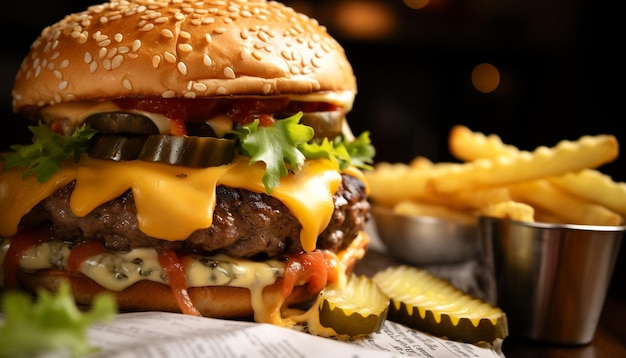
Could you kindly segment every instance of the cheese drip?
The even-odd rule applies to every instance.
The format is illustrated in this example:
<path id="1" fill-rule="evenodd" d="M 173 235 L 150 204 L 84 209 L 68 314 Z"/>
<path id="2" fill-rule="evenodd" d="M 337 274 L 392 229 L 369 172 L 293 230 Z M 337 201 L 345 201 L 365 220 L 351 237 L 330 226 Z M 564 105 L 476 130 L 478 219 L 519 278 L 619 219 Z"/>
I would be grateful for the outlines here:
<path id="1" fill-rule="evenodd" d="M 288 327 L 307 322 L 311 333 L 322 336 L 332 336 L 337 335 L 334 330 L 322 326 L 319 321 L 319 302 L 315 303 L 305 311 L 284 306 L 285 300 L 278 290 L 268 292 L 263 289 L 273 284 L 284 274 L 285 262 L 274 259 L 260 262 L 218 254 L 213 256 L 189 256 L 184 269 L 188 287 L 223 286 L 248 288 L 251 294 L 250 298 L 256 322 L 263 322 Z M 108 252 L 90 257 L 80 265 L 80 272 L 107 289 L 114 291 L 121 291 L 139 281 L 146 280 L 167 284 L 164 280 L 164 272 L 157 259 L 157 252 L 152 248 L 138 248 L 125 253 Z M 38 244 L 27 249 L 19 259 L 19 267 L 30 270 L 37 270 L 54 268 L 66 269 L 70 249 L 68 244 L 58 241 L 51 241 Z M 364 257 L 369 241 L 368 236 L 362 233 L 351 243 L 350 247 L 336 255 L 338 280 L 331 285 L 342 287 L 346 280 L 347 265 Z M 1 265 L 13 240 L 6 238 L 0 238 L 0 287 L 4 281 L 4 273 Z"/>
<path id="2" fill-rule="evenodd" d="M 66 161 L 61 171 L 45 183 L 38 183 L 32 175 L 22 180 L 22 170 L 12 169 L 0 174 L 0 212 L 6 213 L 0 222 L 0 235 L 10 237 L 16 233 L 20 219 L 39 202 L 76 178 L 76 185 L 70 199 L 70 206 L 74 214 L 79 217 L 85 216 L 100 205 L 119 196 L 128 189 L 132 190 L 137 209 L 138 222 L 140 230 L 150 236 L 171 241 L 183 240 L 196 230 L 211 227 L 216 198 L 215 189 L 217 185 L 246 189 L 255 192 L 264 192 L 262 179 L 266 167 L 262 163 L 248 164 L 248 158 L 236 157 L 232 163 L 223 166 L 204 168 L 193 168 L 141 161 L 125 161 L 119 162 L 95 159 L 83 155 L 78 166 Z M 300 237 L 303 248 L 307 251 L 314 251 L 318 235 L 327 227 L 334 209 L 333 195 L 341 183 L 341 176 L 327 159 L 306 161 L 303 169 L 280 179 L 280 184 L 271 195 L 285 204 L 302 225 Z"/>

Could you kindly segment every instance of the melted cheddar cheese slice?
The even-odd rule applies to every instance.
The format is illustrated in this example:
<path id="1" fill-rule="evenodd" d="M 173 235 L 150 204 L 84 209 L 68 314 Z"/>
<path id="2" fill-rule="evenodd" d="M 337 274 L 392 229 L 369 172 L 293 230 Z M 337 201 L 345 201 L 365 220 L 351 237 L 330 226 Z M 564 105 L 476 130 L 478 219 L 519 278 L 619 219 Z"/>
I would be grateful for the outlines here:
<path id="1" fill-rule="evenodd" d="M 12 169 L 0 174 L 0 212 L 5 213 L 0 223 L 0 235 L 10 237 L 16 233 L 20 219 L 38 203 L 58 189 L 76 179 L 76 185 L 69 202 L 72 212 L 79 217 L 85 216 L 100 205 L 119 196 L 128 189 L 132 190 L 137 209 L 139 229 L 151 237 L 172 241 L 183 240 L 196 230 L 211 226 L 216 199 L 215 190 L 217 185 L 246 189 L 255 192 L 264 192 L 262 178 L 265 168 L 262 163 L 249 164 L 247 157 L 236 157 L 232 163 L 223 166 L 204 168 L 193 168 L 141 161 L 115 161 L 95 159 L 83 156 L 77 166 L 67 161 L 61 170 L 45 183 L 38 183 L 33 176 L 22 178 L 22 170 Z M 280 184 L 271 195 L 285 204 L 302 225 L 300 240 L 305 251 L 315 250 L 317 237 L 327 226 L 334 210 L 333 195 L 341 183 L 341 175 L 327 159 L 306 161 L 303 169 L 280 179 Z"/>

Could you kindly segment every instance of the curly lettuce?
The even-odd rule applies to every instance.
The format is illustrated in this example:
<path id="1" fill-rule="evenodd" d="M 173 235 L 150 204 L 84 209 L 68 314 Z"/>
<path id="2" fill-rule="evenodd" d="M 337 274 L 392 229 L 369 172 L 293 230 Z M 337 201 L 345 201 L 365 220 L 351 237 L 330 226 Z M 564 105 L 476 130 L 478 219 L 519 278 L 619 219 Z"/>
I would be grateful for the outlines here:
<path id="1" fill-rule="evenodd" d="M 10 147 L 14 152 L 4 157 L 5 164 L 4 169 L 9 169 L 13 167 L 24 167 L 28 168 L 23 172 L 23 178 L 32 175 L 36 175 L 37 180 L 41 183 L 48 181 L 54 174 L 60 170 L 62 162 L 71 157 L 77 163 L 81 154 L 88 151 L 90 141 L 96 131 L 84 125 L 76 129 L 72 135 L 67 137 L 54 132 L 45 124 L 39 123 L 39 126 L 28 126 L 29 130 L 33 133 L 32 143 L 28 145 L 14 145 Z"/>
<path id="2" fill-rule="evenodd" d="M 97 352 L 101 349 L 90 344 L 87 337 L 87 330 L 89 326 L 97 322 L 104 322 L 112 320 L 117 312 L 117 306 L 112 295 L 97 295 L 89 312 L 80 311 L 75 303 L 68 283 L 64 282 L 59 288 L 56 294 L 43 290 L 38 291 L 37 300 L 33 300 L 32 296 L 20 291 L 5 291 L 2 297 L 3 324 L 0 328 L 0 357 L 23 357 L 55 351 L 64 351 L 74 357 L 78 357 Z"/>
<path id="3" fill-rule="evenodd" d="M 257 162 L 263 162 L 267 169 L 262 179 L 267 193 L 271 194 L 274 188 L 279 185 L 280 178 L 288 174 L 289 170 L 294 171 L 300 170 L 307 159 L 327 158 L 342 171 L 351 165 L 364 169 L 370 169 L 375 151 L 370 141 L 368 132 L 364 132 L 352 142 L 346 141 L 344 136 L 339 136 L 331 142 L 326 138 L 320 141 L 313 141 L 314 131 L 310 126 L 299 123 L 302 116 L 302 111 L 294 115 L 285 119 L 276 120 L 271 126 L 260 126 L 258 119 L 249 124 L 237 127 L 231 132 L 237 136 L 239 152 L 244 155 L 250 157 L 250 164 Z"/>

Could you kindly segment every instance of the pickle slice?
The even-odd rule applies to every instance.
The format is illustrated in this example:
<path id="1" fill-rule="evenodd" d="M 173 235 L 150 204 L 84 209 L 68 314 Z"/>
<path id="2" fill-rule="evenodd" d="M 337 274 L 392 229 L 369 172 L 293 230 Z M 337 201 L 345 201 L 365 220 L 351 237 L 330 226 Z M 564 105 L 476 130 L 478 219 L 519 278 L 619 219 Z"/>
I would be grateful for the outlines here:
<path id="1" fill-rule="evenodd" d="M 139 155 L 140 160 L 192 167 L 202 167 L 217 166 L 230 163 L 233 159 L 236 142 L 231 139 L 208 137 L 187 136 L 153 135 L 148 137 Z"/>
<path id="2" fill-rule="evenodd" d="M 321 291 L 318 298 L 319 306 L 319 320 L 321 325 L 333 329 L 337 334 L 354 336 L 371 334 L 380 330 L 386 319 L 389 306 L 389 299 L 374 282 L 371 278 L 364 276 L 358 276 L 351 274 L 347 279 L 345 286 L 330 286 Z"/>
<path id="3" fill-rule="evenodd" d="M 90 157 L 101 159 L 108 159 L 116 161 L 124 161 L 137 159 L 147 137 L 128 136 L 109 134 L 105 135 L 99 135 L 95 136 L 88 153 Z"/>
<path id="4" fill-rule="evenodd" d="M 158 134 L 159 132 L 158 128 L 150 118 L 139 114 L 118 112 L 107 112 L 105 113 L 99 113 L 91 115 L 85 119 L 85 123 L 100 133 L 106 133 L 110 134 L 119 133 L 128 134 L 147 135 Z"/>
<path id="5" fill-rule="evenodd" d="M 446 280 L 435 276 L 424 270 L 405 265 L 388 268 L 375 274 L 373 278 L 376 283 L 391 299 L 388 319 L 436 336 L 458 341 L 476 344 L 482 342 L 492 343 L 498 339 L 503 339 L 508 336 L 508 324 L 506 315 L 501 309 L 479 299 L 471 296 L 458 289 Z"/>
<path id="6" fill-rule="evenodd" d="M 343 112 L 339 111 L 329 111 L 327 112 L 314 112 L 304 113 L 300 121 L 303 124 L 310 126 L 315 130 L 314 134 L 315 138 L 333 138 L 341 134 L 343 126 L 344 116 Z"/>

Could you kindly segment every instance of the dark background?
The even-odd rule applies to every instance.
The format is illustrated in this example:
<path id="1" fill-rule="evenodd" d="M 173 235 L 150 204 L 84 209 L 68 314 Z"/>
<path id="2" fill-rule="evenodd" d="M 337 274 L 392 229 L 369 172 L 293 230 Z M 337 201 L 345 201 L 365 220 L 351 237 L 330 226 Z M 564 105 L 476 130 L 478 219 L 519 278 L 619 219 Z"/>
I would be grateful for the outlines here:
<path id="1" fill-rule="evenodd" d="M 432 0 L 424 9 L 411 9 L 400 0 L 340 1 L 284 1 L 317 19 L 343 44 L 357 77 L 359 90 L 349 121 L 355 133 L 371 130 L 371 138 L 378 151 L 377 161 L 406 162 L 419 154 L 435 161 L 451 161 L 447 146 L 447 133 L 454 124 L 463 124 L 476 131 L 497 134 L 506 142 L 530 151 L 540 145 L 552 146 L 562 139 L 574 140 L 585 134 L 609 133 L 616 135 L 620 143 L 626 143 L 624 124 L 623 45 L 621 14 L 612 2 L 585 0 L 484 0 L 480 1 Z M 44 27 L 59 20 L 67 13 L 81 10 L 100 1 L 53 1 L 32 0 L 5 2 L 1 14 L 3 48 L 0 57 L 0 105 L 3 127 L 0 133 L 0 149 L 6 149 L 10 144 L 25 143 L 30 137 L 24 121 L 12 114 L 10 93 L 15 73 L 30 44 Z M 472 68 L 482 62 L 492 63 L 501 71 L 501 84 L 494 92 L 483 94 L 472 88 L 470 77 Z M 365 5 L 390 18 L 384 31 L 370 33 L 354 32 L 352 28 L 373 29 L 375 24 L 355 8 L 355 4 Z M 623 243 L 610 292 L 625 298 L 624 273 L 626 244 Z M 626 181 L 626 160 L 621 156 L 615 162 L 598 168 L 618 181 Z"/>

